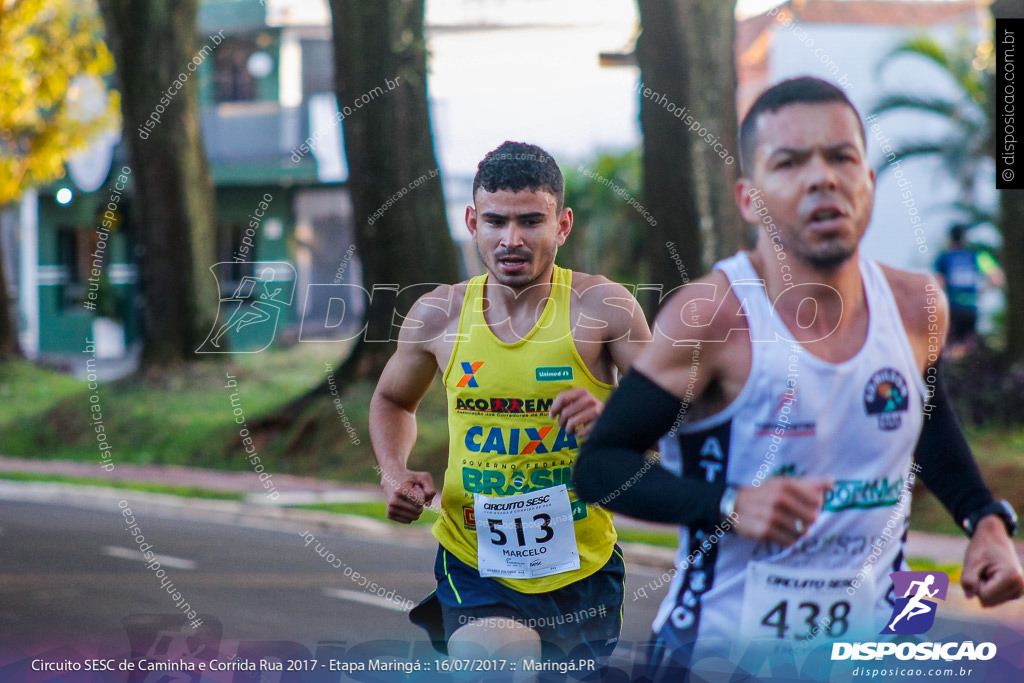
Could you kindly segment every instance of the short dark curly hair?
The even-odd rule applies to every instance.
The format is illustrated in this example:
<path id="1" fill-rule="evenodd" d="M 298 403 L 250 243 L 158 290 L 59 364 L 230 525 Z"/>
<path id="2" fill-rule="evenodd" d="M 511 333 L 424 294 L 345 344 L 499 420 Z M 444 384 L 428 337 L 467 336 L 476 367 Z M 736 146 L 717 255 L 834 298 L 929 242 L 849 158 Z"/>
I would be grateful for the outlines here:
<path id="1" fill-rule="evenodd" d="M 760 94 L 745 116 L 740 126 L 739 139 L 741 169 L 744 175 L 752 175 L 758 141 L 757 124 L 760 117 L 769 113 L 774 113 L 787 106 L 799 104 L 822 104 L 837 103 L 848 107 L 854 114 L 858 124 L 861 140 L 866 143 L 866 136 L 859 112 L 843 91 L 835 85 L 825 80 L 808 76 L 803 76 L 781 81 Z"/>
<path id="2" fill-rule="evenodd" d="M 551 193 L 556 199 L 558 212 L 562 209 L 564 201 L 564 180 L 562 172 L 551 155 L 538 146 L 520 142 L 507 141 L 487 154 L 479 164 L 473 183 L 473 195 L 481 187 L 488 192 L 496 192 L 500 190 L 509 190 L 515 192 L 523 190 L 541 190 Z"/>

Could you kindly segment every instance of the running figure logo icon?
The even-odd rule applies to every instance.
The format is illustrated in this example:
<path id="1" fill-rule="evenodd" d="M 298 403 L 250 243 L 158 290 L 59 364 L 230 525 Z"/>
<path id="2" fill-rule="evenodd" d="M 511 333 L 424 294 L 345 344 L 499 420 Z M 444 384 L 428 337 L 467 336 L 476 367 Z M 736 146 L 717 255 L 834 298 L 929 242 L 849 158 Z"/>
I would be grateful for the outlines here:
<path id="1" fill-rule="evenodd" d="M 273 341 L 283 312 L 291 305 L 295 287 L 295 271 L 289 262 L 251 262 L 255 276 L 243 276 L 235 286 L 231 295 L 220 299 L 217 319 L 205 341 L 196 349 L 196 353 L 255 353 L 266 349 Z M 231 292 L 231 279 L 232 268 L 239 264 L 235 262 L 219 262 L 210 268 L 221 290 L 226 285 Z M 249 349 L 230 349 L 226 342 L 228 333 L 241 333 L 244 329 L 249 334 Z"/>
<path id="2" fill-rule="evenodd" d="M 945 600 L 949 584 L 949 577 L 943 572 L 900 571 L 891 574 L 896 595 L 895 604 L 887 626 L 879 633 L 884 634 L 923 634 L 932 627 L 937 609 L 937 600 Z"/>

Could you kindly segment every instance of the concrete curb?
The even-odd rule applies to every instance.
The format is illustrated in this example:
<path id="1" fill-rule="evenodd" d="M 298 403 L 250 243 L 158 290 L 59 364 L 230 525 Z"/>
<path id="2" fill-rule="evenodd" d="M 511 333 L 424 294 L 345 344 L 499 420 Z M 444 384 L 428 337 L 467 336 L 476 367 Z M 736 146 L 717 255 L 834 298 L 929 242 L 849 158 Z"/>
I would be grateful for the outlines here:
<path id="1" fill-rule="evenodd" d="M 125 489 L 46 482 L 17 482 L 0 480 L 0 499 L 44 503 L 56 502 L 80 508 L 110 511 L 119 511 L 118 503 L 124 501 L 135 510 L 145 509 L 148 513 L 170 519 L 198 521 L 266 529 L 293 531 L 338 529 L 375 539 L 388 536 L 400 538 L 402 543 L 416 543 L 421 540 L 424 545 L 436 545 L 427 527 L 403 527 L 363 516 L 250 504 L 234 501 L 194 498 Z"/>

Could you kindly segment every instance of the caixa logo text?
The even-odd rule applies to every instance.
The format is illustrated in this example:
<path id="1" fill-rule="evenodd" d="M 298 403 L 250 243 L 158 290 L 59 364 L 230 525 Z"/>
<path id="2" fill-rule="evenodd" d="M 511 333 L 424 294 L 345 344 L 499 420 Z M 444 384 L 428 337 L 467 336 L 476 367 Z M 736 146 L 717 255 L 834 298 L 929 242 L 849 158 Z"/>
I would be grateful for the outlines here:
<path id="1" fill-rule="evenodd" d="M 975 645 L 971 640 L 964 642 L 947 642 L 943 643 L 931 642 L 916 643 L 872 642 L 846 643 L 833 643 L 831 655 L 831 660 L 879 660 L 892 655 L 901 660 L 931 660 L 956 661 L 960 660 L 985 661 L 992 659 L 997 653 L 997 646 L 989 641 Z"/>

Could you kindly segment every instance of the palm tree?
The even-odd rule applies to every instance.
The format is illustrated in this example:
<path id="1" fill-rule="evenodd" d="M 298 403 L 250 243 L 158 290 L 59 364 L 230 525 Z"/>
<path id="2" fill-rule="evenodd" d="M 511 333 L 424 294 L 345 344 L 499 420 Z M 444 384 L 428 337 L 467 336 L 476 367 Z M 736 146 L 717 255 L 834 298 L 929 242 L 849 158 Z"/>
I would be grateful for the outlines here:
<path id="1" fill-rule="evenodd" d="M 1024 278 L 1016 275 L 1024 272 L 1024 241 L 1018 237 L 1019 227 L 1009 218 L 1020 213 L 1009 210 L 1019 202 L 1019 191 L 999 191 L 997 207 L 985 206 L 979 199 L 977 190 L 981 184 L 994 185 L 995 129 L 993 120 L 995 59 L 990 39 L 974 45 L 962 38 L 952 49 L 945 48 L 931 37 L 920 36 L 899 44 L 880 61 L 878 71 L 883 73 L 898 58 L 909 56 L 927 60 L 942 70 L 956 87 L 952 95 L 894 92 L 884 95 L 873 108 L 872 114 L 879 115 L 899 111 L 909 111 L 928 114 L 945 119 L 948 125 L 941 136 L 904 140 L 895 144 L 894 157 L 888 157 L 878 170 L 880 175 L 890 167 L 890 161 L 917 158 L 939 159 L 942 169 L 958 184 L 958 193 L 952 205 L 969 218 L 967 225 L 995 222 L 1003 235 L 1002 262 L 1007 275 L 1007 339 L 1004 357 L 1006 363 L 1024 360 Z"/>
<path id="2" fill-rule="evenodd" d="M 957 92 L 951 95 L 898 92 L 885 94 L 873 109 L 872 114 L 879 115 L 900 110 L 930 114 L 945 119 L 949 125 L 943 136 L 902 141 L 895 149 L 895 158 L 901 160 L 921 157 L 938 158 L 944 170 L 956 181 L 959 188 L 957 202 L 970 212 L 980 208 L 976 199 L 976 188 L 980 181 L 990 181 L 986 173 L 993 162 L 994 144 L 994 131 L 989 113 L 991 104 L 994 67 L 990 48 L 988 58 L 979 57 L 975 49 L 962 42 L 952 49 L 947 49 L 929 36 L 919 36 L 898 45 L 879 62 L 878 72 L 886 71 L 898 58 L 910 55 L 927 60 L 942 70 L 955 85 Z M 877 171 L 883 172 L 890 164 L 884 163 Z M 982 210 L 978 216 L 989 214 Z"/>

